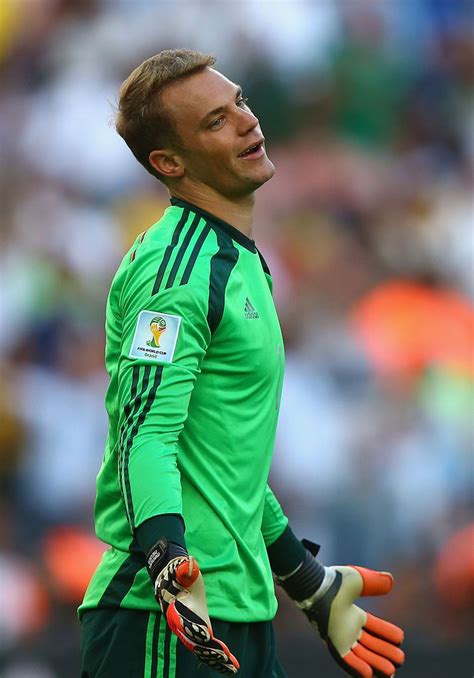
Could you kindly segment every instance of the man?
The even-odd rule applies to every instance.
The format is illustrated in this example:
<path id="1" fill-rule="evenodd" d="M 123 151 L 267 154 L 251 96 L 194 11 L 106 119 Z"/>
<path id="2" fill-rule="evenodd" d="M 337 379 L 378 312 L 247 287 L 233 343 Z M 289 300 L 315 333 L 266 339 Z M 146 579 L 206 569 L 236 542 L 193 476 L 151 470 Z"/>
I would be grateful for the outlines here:
<path id="1" fill-rule="evenodd" d="M 282 510 L 267 483 L 278 413 L 283 373 L 283 343 L 272 297 L 270 272 L 252 237 L 252 214 L 255 190 L 272 177 L 275 169 L 266 154 L 262 132 L 239 87 L 213 68 L 214 58 L 189 50 L 168 50 L 142 63 L 122 85 L 116 127 L 142 165 L 168 187 L 172 202 L 160 221 L 139 237 L 122 262 L 111 286 L 106 315 L 106 364 L 111 379 L 106 399 L 110 425 L 103 463 L 97 480 L 96 527 L 98 536 L 110 545 L 92 580 L 80 610 L 82 629 L 82 678 L 159 677 L 188 678 L 238 673 L 245 678 L 285 676 L 277 660 L 271 621 L 276 611 L 273 575 L 314 624 L 338 663 L 353 677 L 391 676 L 403 661 L 401 630 L 351 604 L 359 595 L 387 593 L 392 585 L 391 575 L 352 567 L 325 567 L 316 559 L 317 545 L 296 539 Z"/>

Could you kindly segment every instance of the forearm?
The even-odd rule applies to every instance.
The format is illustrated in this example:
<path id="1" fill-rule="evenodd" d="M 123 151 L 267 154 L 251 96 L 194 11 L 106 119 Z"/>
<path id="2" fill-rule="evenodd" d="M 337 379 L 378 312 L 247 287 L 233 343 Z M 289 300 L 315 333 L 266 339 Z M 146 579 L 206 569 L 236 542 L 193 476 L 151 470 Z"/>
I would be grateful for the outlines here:
<path id="1" fill-rule="evenodd" d="M 269 546 L 267 546 L 267 551 L 273 573 L 278 577 L 283 577 L 295 571 L 302 564 L 306 557 L 307 552 L 303 544 L 296 536 L 288 524 L 281 535 Z"/>
<path id="2" fill-rule="evenodd" d="M 167 444 L 148 436 L 138 440 L 132 448 L 127 465 L 124 461 L 122 470 L 125 502 L 132 529 L 143 552 L 147 554 L 159 539 L 163 538 L 185 547 L 184 533 L 185 529 L 182 513 L 182 501 L 180 475 L 176 461 L 176 444 Z"/>
<path id="3" fill-rule="evenodd" d="M 179 514 L 164 514 L 154 516 L 143 522 L 136 530 L 136 537 L 142 551 L 147 555 L 155 544 L 161 539 L 165 539 L 181 546 L 185 548 L 185 527 L 183 517 Z"/>
<path id="4" fill-rule="evenodd" d="M 305 540 L 300 541 L 293 532 L 279 503 L 269 486 L 267 485 L 262 523 L 262 532 L 266 543 L 268 556 L 272 570 L 279 582 L 293 598 L 302 600 L 319 587 L 324 578 L 324 567 L 314 558 L 320 547 Z"/>
<path id="5" fill-rule="evenodd" d="M 138 438 L 134 444 L 129 455 L 122 455 L 121 464 L 121 479 L 124 502 L 132 531 L 144 521 L 156 515 L 169 514 L 182 514 L 182 497 L 180 475 L 177 465 L 177 444 L 166 444 L 157 435 Z"/>

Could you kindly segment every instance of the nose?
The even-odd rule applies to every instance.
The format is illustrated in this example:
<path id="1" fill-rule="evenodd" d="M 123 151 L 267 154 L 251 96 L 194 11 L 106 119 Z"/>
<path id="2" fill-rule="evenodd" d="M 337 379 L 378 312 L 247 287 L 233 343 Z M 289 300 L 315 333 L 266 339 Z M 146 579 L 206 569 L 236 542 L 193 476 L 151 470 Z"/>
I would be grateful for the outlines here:
<path id="1" fill-rule="evenodd" d="M 251 110 L 247 109 L 241 109 L 240 115 L 239 126 L 239 133 L 242 137 L 246 135 L 256 127 L 259 125 L 259 121 L 257 117 L 253 114 Z"/>

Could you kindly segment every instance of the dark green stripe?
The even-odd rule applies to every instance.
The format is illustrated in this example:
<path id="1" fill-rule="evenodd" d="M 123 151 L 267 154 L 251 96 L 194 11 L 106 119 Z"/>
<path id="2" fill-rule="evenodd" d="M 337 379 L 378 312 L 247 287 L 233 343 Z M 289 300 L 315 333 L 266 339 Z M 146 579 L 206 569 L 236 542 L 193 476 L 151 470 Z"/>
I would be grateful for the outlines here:
<path id="1" fill-rule="evenodd" d="M 152 645 L 151 669 L 150 674 L 150 678 L 156 678 L 157 674 L 158 656 L 158 650 L 160 630 L 160 619 L 159 615 L 155 615 L 155 624 L 153 632 Z"/>
<path id="2" fill-rule="evenodd" d="M 130 527 L 134 530 L 134 512 L 131 492 L 129 472 L 129 459 L 135 436 L 150 410 L 155 398 L 156 393 L 162 377 L 163 365 L 155 367 L 155 374 L 153 384 L 150 390 L 144 407 L 137 419 L 129 437 L 124 459 L 124 475 L 127 501 L 129 513 Z M 149 371 L 147 375 L 147 384 Z"/>
<path id="3" fill-rule="evenodd" d="M 164 655 L 163 678 L 169 678 L 170 658 L 170 652 L 171 630 L 167 625 L 165 634 Z"/>
<path id="4" fill-rule="evenodd" d="M 210 273 L 209 298 L 208 315 L 207 319 L 211 333 L 215 332 L 223 316 L 225 300 L 225 291 L 231 273 L 237 262 L 239 254 L 237 249 L 234 245 L 231 238 L 220 232 L 216 231 L 217 240 L 219 245 L 219 249 L 213 256 L 211 260 Z"/>
<path id="5" fill-rule="evenodd" d="M 172 254 L 173 249 L 176 247 L 182 230 L 189 217 L 189 209 L 183 209 L 183 212 L 173 234 L 171 242 L 167 247 L 157 273 L 152 293 L 154 295 L 159 291 L 164 274 Z"/>
<path id="6" fill-rule="evenodd" d="M 138 405 L 139 399 L 136 400 L 139 375 L 139 366 L 135 365 L 133 368 L 132 382 L 131 386 L 130 399 L 126 404 L 124 410 L 124 419 L 119 436 L 118 459 L 118 469 L 119 481 L 122 497 L 124 497 L 122 482 L 122 464 L 123 456 L 121 452 L 122 448 L 123 437 L 131 422 L 130 417 L 132 410 L 132 402 L 135 409 Z"/>
<path id="7" fill-rule="evenodd" d="M 118 607 L 132 587 L 135 577 L 140 570 L 144 567 L 144 563 L 130 555 L 126 559 L 112 578 L 100 599 L 98 603 L 98 608 L 111 607 Z"/>
<path id="8" fill-rule="evenodd" d="M 199 222 L 201 218 L 198 214 L 196 214 L 185 236 L 176 256 L 169 276 L 166 284 L 165 289 L 172 287 L 176 277 L 177 272 L 181 263 L 185 253 L 188 247 L 192 237 L 196 230 Z"/>
<path id="9" fill-rule="evenodd" d="M 185 269 L 181 280 L 180 285 L 185 285 L 188 281 L 197 259 L 198 255 L 209 232 L 211 228 L 207 222 L 196 242 L 189 259 Z"/>
<path id="10" fill-rule="evenodd" d="M 262 267 L 265 273 L 271 276 L 271 273 L 267 263 L 264 258 L 261 252 L 260 252 L 257 247 L 257 252 L 262 265 Z"/>
<path id="11" fill-rule="evenodd" d="M 129 420 L 132 410 L 132 402 L 135 409 L 137 402 L 136 398 L 137 394 L 137 388 L 139 376 L 139 365 L 134 365 L 132 373 L 132 381 L 130 395 L 130 400 L 126 404 L 124 408 L 124 420 L 121 428 L 119 442 L 121 445 L 124 433 L 129 425 Z"/>
<path id="12" fill-rule="evenodd" d="M 133 440 L 135 427 L 132 427 L 132 423 L 140 410 L 143 397 L 148 387 L 151 368 L 150 364 L 144 367 L 140 366 L 143 373 L 142 384 L 140 393 L 136 399 L 133 411 L 128 428 L 128 439 L 124 445 L 124 441 L 121 442 L 122 460 L 122 469 L 120 479 L 126 487 L 122 493 L 125 500 L 125 508 L 130 525 L 133 531 L 133 522 L 132 518 L 133 508 L 131 502 L 131 498 L 130 485 L 128 473 L 128 462 L 127 453 L 131 445 L 131 440 Z M 122 471 L 123 473 L 123 482 L 122 479 Z"/>

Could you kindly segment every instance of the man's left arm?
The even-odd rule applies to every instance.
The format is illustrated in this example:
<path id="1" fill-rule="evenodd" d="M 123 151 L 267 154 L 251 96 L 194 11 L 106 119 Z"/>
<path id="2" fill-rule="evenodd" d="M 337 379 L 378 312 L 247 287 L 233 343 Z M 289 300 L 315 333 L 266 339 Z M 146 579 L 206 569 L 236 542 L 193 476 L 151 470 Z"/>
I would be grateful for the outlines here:
<path id="1" fill-rule="evenodd" d="M 404 636 L 403 631 L 396 626 L 367 612 L 352 603 L 361 596 L 382 595 L 389 593 L 393 585 L 393 576 L 387 572 L 379 572 L 356 566 L 325 566 L 316 558 L 320 547 L 307 540 L 300 541 L 294 534 L 282 509 L 271 489 L 267 486 L 262 522 L 262 531 L 272 569 L 277 583 L 281 586 L 308 618 L 326 644 L 334 659 L 348 675 L 358 678 L 370 678 L 374 676 L 393 677 L 397 669 L 404 661 L 404 652 L 399 648 Z"/>

